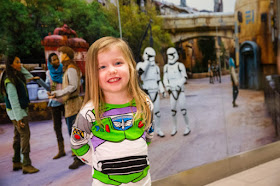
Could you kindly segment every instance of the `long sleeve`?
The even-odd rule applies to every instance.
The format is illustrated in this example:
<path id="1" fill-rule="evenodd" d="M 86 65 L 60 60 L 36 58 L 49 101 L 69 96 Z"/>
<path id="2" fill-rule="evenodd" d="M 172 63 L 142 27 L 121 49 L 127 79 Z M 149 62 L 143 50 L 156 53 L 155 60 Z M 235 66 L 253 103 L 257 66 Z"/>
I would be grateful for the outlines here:
<path id="1" fill-rule="evenodd" d="M 50 82 L 49 69 L 46 73 L 46 78 L 45 82 L 50 88 Z"/>
<path id="2" fill-rule="evenodd" d="M 165 64 L 164 68 L 163 83 L 167 90 L 167 91 L 170 90 L 170 87 L 168 79 L 168 66 L 166 65 Z"/>
<path id="3" fill-rule="evenodd" d="M 45 90 L 50 91 L 50 86 L 47 84 L 40 78 L 41 79 L 36 80 L 36 83 L 43 87 Z"/>
<path id="4" fill-rule="evenodd" d="M 84 162 L 89 165 L 92 165 L 92 148 L 90 144 L 89 146 L 89 141 L 93 136 L 91 130 L 91 128 L 92 124 L 85 118 L 80 114 L 77 117 L 76 121 L 73 126 L 72 128 L 71 139 L 70 139 L 72 151 L 76 154 L 78 158 L 79 158 Z"/>
<path id="5" fill-rule="evenodd" d="M 7 94 L 9 95 L 8 98 L 10 102 L 12 108 L 8 113 L 8 114 L 11 120 L 12 120 L 16 119 L 14 120 L 18 121 L 22 119 L 23 119 L 23 117 L 27 116 L 27 113 L 25 109 L 22 109 L 20 105 L 18 96 L 16 88 L 12 83 L 8 83 L 6 87 Z M 9 114 L 10 111 L 11 114 Z"/>
<path id="6" fill-rule="evenodd" d="M 69 68 L 67 71 L 67 76 L 69 81 L 69 85 L 63 89 L 61 90 L 57 90 L 52 92 L 53 94 L 55 93 L 58 98 L 72 93 L 73 92 L 78 88 L 78 81 L 79 79 L 77 71 L 75 68 Z"/>
<path id="7" fill-rule="evenodd" d="M 149 146 L 153 138 L 154 134 L 154 121 L 152 117 L 152 121 L 150 122 L 152 122 L 150 126 L 146 131 L 146 141 Z"/>
<path id="8" fill-rule="evenodd" d="M 151 112 L 151 120 L 149 126 L 145 131 L 146 131 L 146 141 L 149 146 L 151 142 L 154 135 L 154 117 L 153 119 L 154 113 L 154 106 L 152 102 L 148 97 L 147 100 L 147 101 L 149 105 Z"/>
<path id="9" fill-rule="evenodd" d="M 33 76 L 28 70 L 23 67 L 21 67 L 21 72 L 24 76 L 26 79 L 26 80 L 32 78 L 33 78 Z"/>
<path id="10" fill-rule="evenodd" d="M 147 70 L 149 66 L 149 61 L 146 61 L 142 62 L 138 62 L 137 66 L 136 64 L 136 69 L 141 77 L 143 74 L 145 77 L 145 73 L 147 73 Z"/>

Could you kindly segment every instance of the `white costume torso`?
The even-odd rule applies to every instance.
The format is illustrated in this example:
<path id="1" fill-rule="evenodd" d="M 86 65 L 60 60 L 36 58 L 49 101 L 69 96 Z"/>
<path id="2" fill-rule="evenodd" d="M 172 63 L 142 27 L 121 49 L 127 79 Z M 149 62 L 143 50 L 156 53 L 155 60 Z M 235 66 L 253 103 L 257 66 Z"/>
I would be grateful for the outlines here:
<path id="1" fill-rule="evenodd" d="M 144 72 L 141 76 L 141 78 L 143 82 L 142 88 L 148 90 L 148 92 L 157 92 L 159 89 L 159 85 L 158 81 L 160 80 L 160 75 L 159 68 L 158 66 L 154 64 L 155 65 L 150 65 L 146 72 Z"/>
<path id="2" fill-rule="evenodd" d="M 181 91 L 184 91 L 184 84 L 186 81 L 187 76 L 185 68 L 183 64 L 179 62 L 175 62 L 174 64 L 166 64 L 164 67 L 164 85 L 169 88 L 171 89 L 169 90 L 175 91 L 173 90 L 178 90 L 180 86 Z"/>

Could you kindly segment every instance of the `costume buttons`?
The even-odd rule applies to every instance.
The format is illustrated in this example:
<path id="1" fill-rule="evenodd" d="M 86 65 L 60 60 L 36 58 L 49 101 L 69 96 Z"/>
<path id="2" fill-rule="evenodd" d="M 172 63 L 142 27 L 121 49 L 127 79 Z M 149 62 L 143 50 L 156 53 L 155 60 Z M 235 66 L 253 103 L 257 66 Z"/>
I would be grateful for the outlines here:
<path id="1" fill-rule="evenodd" d="M 105 128 L 106 132 L 108 132 L 109 134 L 110 130 L 109 125 L 106 125 Z"/>
<path id="2" fill-rule="evenodd" d="M 75 139 L 79 140 L 80 138 L 81 137 L 77 134 L 75 134 L 74 138 L 75 136 Z"/>
<path id="3" fill-rule="evenodd" d="M 144 125 L 141 120 L 138 125 L 139 128 L 142 128 Z"/>

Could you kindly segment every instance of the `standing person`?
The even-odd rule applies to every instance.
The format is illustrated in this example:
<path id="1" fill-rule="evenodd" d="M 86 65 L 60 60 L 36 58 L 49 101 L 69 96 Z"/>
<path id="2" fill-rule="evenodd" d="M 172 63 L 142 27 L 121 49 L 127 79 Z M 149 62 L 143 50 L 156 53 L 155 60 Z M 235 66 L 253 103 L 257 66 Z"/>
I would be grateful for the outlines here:
<path id="1" fill-rule="evenodd" d="M 30 174 L 35 173 L 40 170 L 32 166 L 31 160 L 29 155 L 30 153 L 30 130 L 28 120 L 28 111 L 29 99 L 25 81 L 35 79 L 25 68 L 21 66 L 20 58 L 15 56 L 9 55 L 6 61 L 6 68 L 2 73 L 0 89 L 5 99 L 7 115 L 8 115 L 14 126 L 14 132 L 13 147 L 14 151 L 13 162 L 13 169 L 14 171 L 22 169 L 23 174 Z M 21 164 L 21 152 L 23 155 L 23 161 Z"/>
<path id="2" fill-rule="evenodd" d="M 211 67 L 212 79 L 214 85 L 216 74 L 215 64 L 212 60 L 211 62 Z"/>
<path id="3" fill-rule="evenodd" d="M 143 56 L 144 61 L 142 62 L 138 62 L 136 66 L 136 69 L 141 78 L 143 82 L 142 89 L 148 94 L 154 105 L 155 129 L 156 132 L 158 136 L 163 137 L 165 136 L 161 129 L 160 116 L 160 100 L 159 91 L 165 98 L 165 92 L 160 76 L 160 70 L 158 66 L 155 61 L 155 59 L 156 53 L 154 49 L 150 47 L 146 47 L 144 51 Z"/>
<path id="4" fill-rule="evenodd" d="M 213 74 L 211 66 L 212 66 L 211 63 L 210 59 L 209 61 L 208 59 L 208 69 L 209 81 L 210 85 L 211 83 L 214 84 L 213 78 Z"/>
<path id="5" fill-rule="evenodd" d="M 221 71 L 220 67 L 220 63 L 218 62 L 217 61 L 215 69 L 216 71 L 217 80 L 218 80 L 220 84 L 221 82 L 221 74 L 220 69 Z"/>
<path id="6" fill-rule="evenodd" d="M 86 86 L 85 97 L 83 105 L 76 122 L 73 127 L 71 138 L 72 149 L 78 157 L 93 168 L 93 181 L 92 185 L 132 185 L 151 186 L 150 170 L 148 156 L 148 145 L 153 137 L 152 116 L 153 104 L 146 94 L 140 88 L 137 80 L 136 64 L 133 58 L 132 52 L 127 43 L 120 39 L 111 37 L 105 37 L 96 41 L 92 44 L 87 53 L 86 70 Z M 87 144 L 90 140 L 91 144 Z"/>
<path id="7" fill-rule="evenodd" d="M 80 77 L 81 77 L 80 73 L 81 73 L 79 68 L 73 59 L 74 59 L 74 50 L 67 46 L 63 46 L 59 48 L 58 47 L 58 52 L 60 52 L 60 58 L 61 62 L 63 65 L 63 72 L 64 72 L 62 84 L 62 89 L 60 90 L 56 90 L 48 93 L 49 95 L 49 99 L 58 98 L 62 98 L 64 102 L 65 112 L 65 119 L 67 124 L 69 136 L 71 136 L 71 134 L 72 126 L 80 109 L 82 102 L 79 96 L 80 90 Z M 80 166 L 85 164 L 76 157 L 74 157 L 74 161 L 69 167 L 69 169 L 76 169 Z"/>
<path id="8" fill-rule="evenodd" d="M 235 71 L 235 65 L 234 60 L 231 56 L 229 59 L 229 64 L 231 79 L 232 83 L 233 95 L 233 102 L 232 100 L 233 107 L 238 107 L 237 103 L 236 105 L 236 100 L 239 92 L 238 87 L 239 84 L 236 72 Z"/>
<path id="9" fill-rule="evenodd" d="M 185 125 L 185 129 L 183 134 L 184 136 L 188 135 L 191 131 L 189 125 L 189 121 L 187 113 L 185 96 L 184 89 L 185 89 L 184 85 L 187 79 L 187 75 L 186 70 L 184 64 L 178 62 L 179 56 L 176 49 L 172 47 L 171 47 L 167 49 L 167 58 L 168 62 L 167 63 L 164 67 L 164 74 L 163 81 L 167 91 L 169 92 L 170 98 L 171 109 L 173 122 L 173 128 L 170 136 L 174 136 L 177 132 L 177 112 L 176 108 L 178 102 L 184 119 Z"/>
<path id="10" fill-rule="evenodd" d="M 53 159 L 57 159 L 66 155 L 64 148 L 64 139 L 62 133 L 62 121 L 61 121 L 63 116 L 64 110 L 63 100 L 61 98 L 59 99 L 55 99 L 55 98 L 49 100 L 48 106 L 51 107 L 53 123 L 54 130 L 56 134 L 58 146 L 58 154 L 53 157 Z M 57 90 L 61 90 L 62 88 L 63 65 L 59 62 L 58 56 L 54 53 L 51 53 L 48 58 L 47 67 L 48 65 L 48 70 L 46 73 L 46 82 L 50 87 L 51 92 Z"/>

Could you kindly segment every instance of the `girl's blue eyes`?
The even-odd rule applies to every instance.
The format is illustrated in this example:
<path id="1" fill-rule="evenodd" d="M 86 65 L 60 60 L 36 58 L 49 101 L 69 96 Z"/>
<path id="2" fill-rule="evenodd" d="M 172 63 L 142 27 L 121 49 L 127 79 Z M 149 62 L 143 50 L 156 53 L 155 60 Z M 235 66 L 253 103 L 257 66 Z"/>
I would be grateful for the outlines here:
<path id="1" fill-rule="evenodd" d="M 105 66 L 101 66 L 99 67 L 100 71 L 101 69 L 105 69 L 107 67 Z M 122 62 L 116 62 L 115 65 L 117 66 L 122 64 Z"/>

